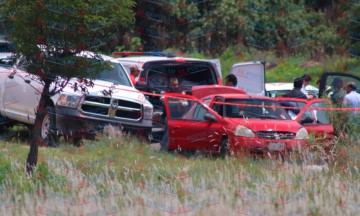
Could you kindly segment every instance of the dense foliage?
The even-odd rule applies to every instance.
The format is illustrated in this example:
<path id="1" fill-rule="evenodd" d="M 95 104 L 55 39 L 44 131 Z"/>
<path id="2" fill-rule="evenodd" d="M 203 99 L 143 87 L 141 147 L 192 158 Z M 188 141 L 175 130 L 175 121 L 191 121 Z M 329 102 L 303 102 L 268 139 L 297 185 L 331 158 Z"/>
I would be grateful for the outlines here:
<path id="1" fill-rule="evenodd" d="M 83 51 L 97 51 L 101 46 L 106 45 L 110 46 L 117 41 L 117 34 L 118 26 L 125 26 L 132 22 L 134 15 L 132 9 L 134 3 L 130 0 L 79 0 L 75 1 L 61 0 L 13 0 L 11 1 L 1 2 L 0 9 L 2 20 L 2 28 L 6 34 L 16 45 L 15 53 L 17 57 L 21 56 L 24 62 L 23 66 L 28 73 L 35 75 L 32 79 L 44 85 L 36 114 L 35 124 L 32 128 L 32 138 L 30 151 L 27 162 L 27 171 L 31 173 L 37 162 L 38 146 L 50 140 L 51 145 L 56 145 L 55 120 L 51 122 L 49 135 L 45 141 L 41 134 L 41 117 L 50 113 L 53 107 L 50 97 L 62 91 L 72 78 L 79 78 L 72 86 L 75 91 L 79 90 L 86 92 L 87 87 L 94 85 L 92 81 L 96 76 L 98 72 L 108 66 L 97 54 Z M 18 72 L 14 69 L 14 74 Z"/>

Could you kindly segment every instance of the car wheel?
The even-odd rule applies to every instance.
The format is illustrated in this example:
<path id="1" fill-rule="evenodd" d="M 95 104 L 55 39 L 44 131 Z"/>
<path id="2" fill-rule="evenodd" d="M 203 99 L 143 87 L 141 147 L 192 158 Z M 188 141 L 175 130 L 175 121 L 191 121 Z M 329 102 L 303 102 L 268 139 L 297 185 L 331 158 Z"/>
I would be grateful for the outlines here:
<path id="1" fill-rule="evenodd" d="M 221 140 L 220 147 L 220 157 L 222 158 L 226 158 L 224 157 L 230 156 L 230 151 L 228 138 L 224 138 Z"/>
<path id="2" fill-rule="evenodd" d="M 58 140 L 59 140 L 55 130 L 56 126 L 55 127 L 56 121 L 56 116 L 54 107 L 50 106 L 48 106 L 47 108 L 46 106 L 46 111 L 40 114 L 41 127 L 40 130 L 36 130 L 34 131 L 39 131 L 39 133 L 37 137 L 40 137 L 43 141 L 43 143 L 50 147 L 58 147 Z"/>

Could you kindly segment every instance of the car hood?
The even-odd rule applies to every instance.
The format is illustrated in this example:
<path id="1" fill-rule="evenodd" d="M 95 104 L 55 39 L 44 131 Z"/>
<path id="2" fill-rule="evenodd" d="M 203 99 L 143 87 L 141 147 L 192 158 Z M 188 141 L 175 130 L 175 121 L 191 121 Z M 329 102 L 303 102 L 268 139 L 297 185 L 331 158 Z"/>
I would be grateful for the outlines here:
<path id="1" fill-rule="evenodd" d="M 231 124 L 242 125 L 250 129 L 255 132 L 260 131 L 269 131 L 271 130 L 276 131 L 291 132 L 295 133 L 302 127 L 298 122 L 291 120 L 279 120 L 259 119 L 252 119 L 232 118 L 227 120 L 233 123 Z"/>
<path id="2" fill-rule="evenodd" d="M 129 100 L 135 101 L 141 103 L 149 103 L 146 99 L 143 93 L 134 88 L 129 86 L 119 85 L 114 85 L 114 83 L 106 81 L 100 80 L 93 80 L 94 84 L 94 86 L 92 87 L 88 87 L 88 91 L 90 96 L 104 96 L 103 90 L 109 91 L 109 89 L 113 86 L 115 87 L 112 92 L 111 97 L 113 98 Z M 64 90 L 64 92 L 73 92 L 78 95 L 82 95 L 81 91 L 74 92 L 73 88 L 74 84 L 76 81 L 76 79 L 72 79 Z"/>

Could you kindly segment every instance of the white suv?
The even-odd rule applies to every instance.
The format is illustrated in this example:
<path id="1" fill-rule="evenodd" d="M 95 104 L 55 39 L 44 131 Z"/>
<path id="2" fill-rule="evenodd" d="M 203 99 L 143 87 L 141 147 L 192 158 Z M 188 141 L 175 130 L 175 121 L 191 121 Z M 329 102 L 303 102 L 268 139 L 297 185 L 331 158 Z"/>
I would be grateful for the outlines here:
<path id="1" fill-rule="evenodd" d="M 51 122 L 56 120 L 56 129 L 59 134 L 70 135 L 76 138 L 89 138 L 93 136 L 95 131 L 103 129 L 104 125 L 111 124 L 119 126 L 126 131 L 138 132 L 147 137 L 151 135 L 153 108 L 152 104 L 148 101 L 142 93 L 135 89 L 131 83 L 127 74 L 121 64 L 108 57 L 103 56 L 104 59 L 110 62 L 111 69 L 100 72 L 98 77 L 94 82 L 94 87 L 88 87 L 88 93 L 84 94 L 78 91 L 75 92 L 73 86 L 76 79 L 72 79 L 62 92 L 51 97 L 48 109 L 48 114 L 42 117 L 42 124 L 41 135 L 45 140 L 48 134 Z M 35 112 L 38 106 L 43 86 L 32 77 L 36 75 L 27 74 L 22 67 L 21 60 L 17 66 L 8 70 L 2 70 L 0 73 L 0 114 L 9 119 L 31 125 L 33 125 L 35 120 Z M 104 94 L 103 89 L 108 90 L 111 86 L 116 86 L 111 95 Z M 56 113 L 56 118 L 52 115 Z M 17 72 L 12 74 L 15 69 Z"/>

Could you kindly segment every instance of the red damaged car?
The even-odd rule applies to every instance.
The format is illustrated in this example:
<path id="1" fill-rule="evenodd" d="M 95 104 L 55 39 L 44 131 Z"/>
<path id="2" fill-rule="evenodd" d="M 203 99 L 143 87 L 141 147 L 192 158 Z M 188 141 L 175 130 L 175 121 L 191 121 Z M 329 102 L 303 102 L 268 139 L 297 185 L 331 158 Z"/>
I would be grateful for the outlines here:
<path id="1" fill-rule="evenodd" d="M 330 111 L 327 109 L 332 106 L 330 99 L 314 99 L 308 100 L 304 99 L 294 98 L 279 97 L 275 100 L 279 101 L 280 105 L 287 111 L 291 118 L 298 122 L 304 127 L 305 127 L 311 136 L 316 139 L 316 144 L 331 144 L 335 134 L 333 125 L 330 120 Z"/>
<path id="2" fill-rule="evenodd" d="M 239 152 L 243 150 L 250 150 L 250 152 L 282 152 L 296 148 L 300 148 L 308 146 L 308 131 L 297 122 L 292 120 L 286 111 L 282 108 L 276 100 L 262 96 L 251 96 L 244 94 L 219 94 L 207 96 L 200 101 L 193 96 L 177 94 L 165 94 L 164 99 L 167 114 L 168 134 L 168 144 L 167 149 L 172 150 L 179 149 L 189 151 L 195 151 L 197 150 L 218 153 L 223 156 L 228 155 L 232 152 Z"/>

